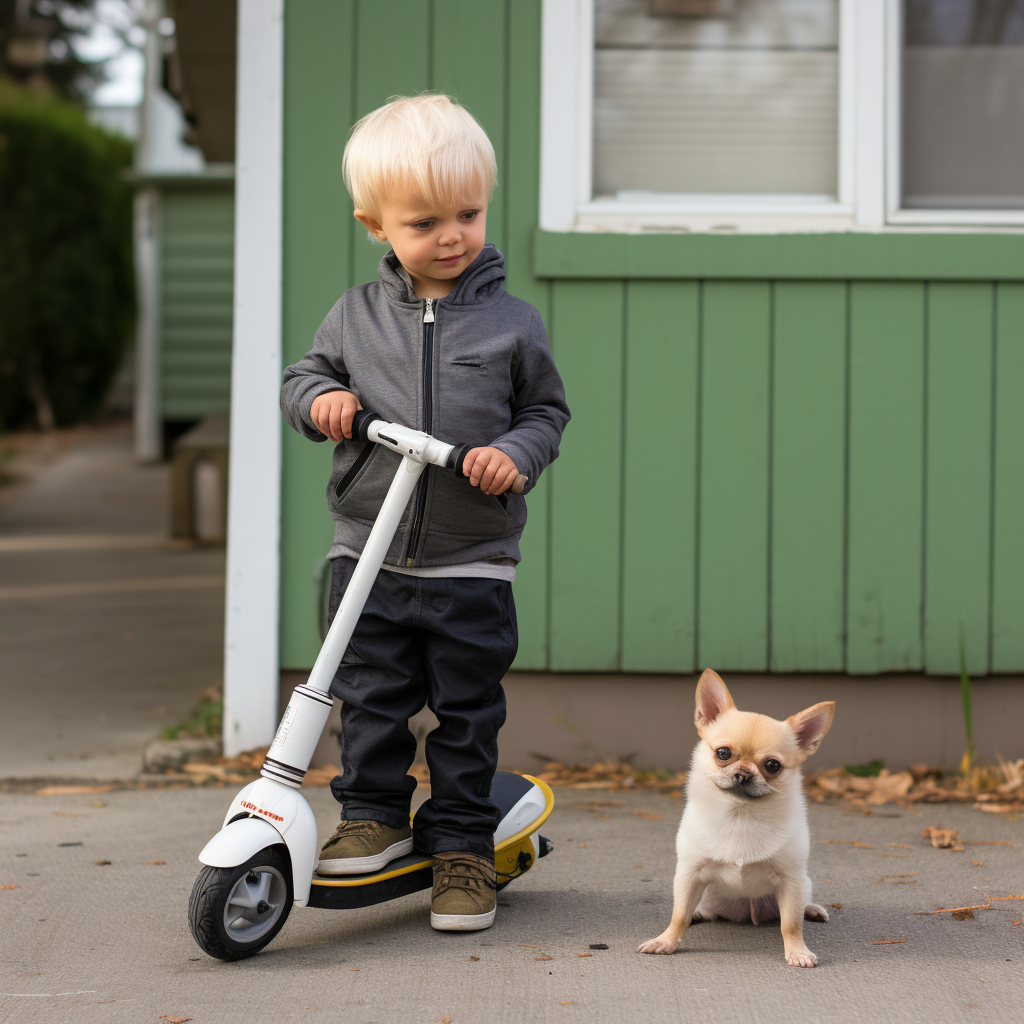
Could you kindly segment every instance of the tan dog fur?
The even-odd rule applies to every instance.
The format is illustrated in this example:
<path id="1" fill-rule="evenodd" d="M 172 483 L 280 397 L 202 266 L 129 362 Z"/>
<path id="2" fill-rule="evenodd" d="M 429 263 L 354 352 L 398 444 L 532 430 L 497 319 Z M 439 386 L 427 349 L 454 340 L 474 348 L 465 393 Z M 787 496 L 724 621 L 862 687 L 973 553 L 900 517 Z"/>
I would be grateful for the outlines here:
<path id="1" fill-rule="evenodd" d="M 821 906 L 811 903 L 811 883 L 806 870 L 810 843 L 800 764 L 815 751 L 832 723 L 834 702 L 819 703 L 783 721 L 737 710 L 725 684 L 713 670 L 705 670 L 697 685 L 695 721 L 700 739 L 693 754 L 687 788 L 687 802 L 677 836 L 677 859 L 672 920 L 662 934 L 639 945 L 638 953 L 674 953 L 692 921 L 724 919 L 759 922 L 780 918 L 787 964 L 812 968 L 818 961 L 803 940 L 803 919 L 828 921 L 828 914 Z"/>

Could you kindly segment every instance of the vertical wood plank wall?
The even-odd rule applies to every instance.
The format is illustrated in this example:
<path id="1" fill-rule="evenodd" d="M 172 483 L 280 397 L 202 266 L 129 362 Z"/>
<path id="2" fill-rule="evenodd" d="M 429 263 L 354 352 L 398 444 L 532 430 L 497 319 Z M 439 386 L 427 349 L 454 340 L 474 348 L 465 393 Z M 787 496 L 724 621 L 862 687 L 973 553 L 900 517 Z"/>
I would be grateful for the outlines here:
<path id="1" fill-rule="evenodd" d="M 1024 467 L 1024 284 L 901 280 L 641 280 L 545 279 L 533 277 L 531 242 L 538 210 L 540 0 L 306 0 L 285 5 L 285 154 L 284 353 L 289 363 L 306 351 L 321 320 L 345 288 L 374 278 L 381 252 L 354 223 L 339 169 L 349 125 L 393 94 L 435 89 L 452 93 L 478 116 L 494 142 L 500 169 L 487 234 L 506 254 L 509 290 L 535 304 L 544 316 L 573 414 L 558 460 L 534 489 L 515 589 L 520 627 L 519 669 L 687 673 L 709 663 L 724 670 L 957 673 L 961 633 L 971 673 L 1024 671 Z M 324 496 L 331 451 L 284 430 L 281 647 L 283 667 L 309 667 L 319 646 L 316 571 L 332 536 Z"/>
<path id="2" fill-rule="evenodd" d="M 196 188 L 184 183 L 165 184 L 161 189 L 160 361 L 160 413 L 163 420 L 189 420 L 227 411 L 230 404 L 231 356 L 233 311 L 234 221 L 233 181 L 213 185 L 204 181 Z"/>

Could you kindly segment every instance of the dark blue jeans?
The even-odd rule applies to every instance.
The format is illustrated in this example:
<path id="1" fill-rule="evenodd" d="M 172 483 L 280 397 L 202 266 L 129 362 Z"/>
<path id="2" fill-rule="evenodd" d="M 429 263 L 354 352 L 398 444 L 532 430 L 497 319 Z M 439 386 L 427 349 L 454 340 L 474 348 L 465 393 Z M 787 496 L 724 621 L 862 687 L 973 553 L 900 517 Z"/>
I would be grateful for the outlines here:
<path id="1" fill-rule="evenodd" d="M 426 756 L 431 778 L 431 795 L 414 816 L 414 846 L 421 853 L 465 851 L 491 857 L 498 813 L 488 796 L 498 757 L 497 736 L 507 711 L 501 681 L 516 655 L 518 635 L 510 582 L 477 578 L 420 578 L 381 569 L 330 690 L 341 702 L 341 774 L 331 782 L 332 793 L 343 804 L 342 819 L 373 819 L 396 829 L 407 823 L 415 780 L 407 774 L 415 755 L 416 742 L 407 721 L 427 704 L 440 723 L 426 738 Z M 356 563 L 341 557 L 333 563 L 329 611 L 332 620 Z"/>

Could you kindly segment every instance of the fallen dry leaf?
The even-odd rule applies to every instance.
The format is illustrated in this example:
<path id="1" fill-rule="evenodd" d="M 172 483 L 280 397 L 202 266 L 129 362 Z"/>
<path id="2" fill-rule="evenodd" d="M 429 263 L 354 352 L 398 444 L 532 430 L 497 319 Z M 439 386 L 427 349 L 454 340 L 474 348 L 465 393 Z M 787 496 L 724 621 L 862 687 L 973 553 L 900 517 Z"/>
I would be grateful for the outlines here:
<path id="1" fill-rule="evenodd" d="M 160 1019 L 162 1019 L 168 1022 L 168 1024 L 186 1024 L 184 1023 L 193 1019 L 191 1018 L 166 1015 L 161 1015 Z"/>
<path id="2" fill-rule="evenodd" d="M 1021 920 L 1018 920 L 1011 922 L 1011 925 L 1019 925 L 1023 922 Z"/>
<path id="3" fill-rule="evenodd" d="M 592 950 L 606 950 L 610 947 L 604 943 L 593 943 L 588 946 Z"/>
<path id="4" fill-rule="evenodd" d="M 16 884 L 5 884 L 0 886 L 0 890 L 10 890 L 17 889 L 19 886 Z"/>
<path id="5" fill-rule="evenodd" d="M 975 866 L 984 866 L 984 862 L 981 861 L 976 859 L 972 859 L 972 864 Z"/>
<path id="6" fill-rule="evenodd" d="M 110 792 L 116 788 L 112 783 L 108 785 L 53 785 L 43 787 L 34 791 L 34 795 L 51 796 Z"/>
<path id="7" fill-rule="evenodd" d="M 518 944 L 520 948 L 540 948 L 536 945 L 522 944 Z"/>
<path id="8" fill-rule="evenodd" d="M 360 970 L 357 966 L 356 968 L 351 968 L 347 970 L 351 971 L 358 971 Z"/>
<path id="9" fill-rule="evenodd" d="M 935 848 L 949 849 L 955 852 L 961 852 L 965 849 L 958 831 L 954 829 L 946 829 L 934 826 L 930 826 L 921 831 L 920 836 L 930 839 L 931 845 Z"/>
<path id="10" fill-rule="evenodd" d="M 549 956 L 539 956 L 534 958 L 536 962 L 537 961 L 551 961 L 553 958 Z"/>
<path id="11" fill-rule="evenodd" d="M 665 820 L 663 816 L 657 814 L 650 811 L 639 809 L 634 809 L 634 815 L 642 818 L 654 820 Z"/>
<path id="12" fill-rule="evenodd" d="M 906 874 L 898 874 L 884 875 L 874 881 L 875 882 L 868 883 L 869 886 L 889 879 L 907 879 L 916 877 L 917 873 L 908 873 Z"/>
<path id="13" fill-rule="evenodd" d="M 898 881 L 894 882 L 894 884 L 917 884 L 917 879 L 908 880 Z"/>
<path id="14" fill-rule="evenodd" d="M 140 862 L 141 864 L 150 865 L 164 865 L 167 863 L 163 860 L 151 860 L 149 861 Z"/>
<path id="15" fill-rule="evenodd" d="M 1024 894 L 1017 894 L 1006 896 L 989 897 L 987 893 L 985 894 L 991 901 L 1011 901 L 1024 900 Z"/>
<path id="16" fill-rule="evenodd" d="M 867 844 L 860 841 L 846 840 L 820 840 L 820 844 L 851 845 L 858 848 L 865 848 L 870 849 L 874 847 L 870 844 Z"/>
<path id="17" fill-rule="evenodd" d="M 639 770 L 623 761 L 606 761 L 590 765 L 547 762 L 537 777 L 551 785 L 564 786 L 579 790 L 609 789 L 614 790 L 632 789 L 677 790 L 685 783 L 687 777 L 685 772 L 670 773 L 663 770 Z"/>
<path id="18" fill-rule="evenodd" d="M 450 1024 L 450 1016 L 446 1013 L 440 1020 L 440 1024 Z"/>
<path id="19" fill-rule="evenodd" d="M 871 943 L 875 945 L 894 944 L 900 944 L 907 943 L 909 939 L 904 938 L 900 939 L 878 940 L 874 941 Z"/>
<path id="20" fill-rule="evenodd" d="M 831 908 L 838 909 L 842 909 L 843 905 L 842 903 L 830 903 L 826 905 Z"/>
<path id="21" fill-rule="evenodd" d="M 560 1005 L 572 1005 L 573 1000 L 567 1000 L 565 1001 L 560 1001 Z"/>
<path id="22" fill-rule="evenodd" d="M 897 843 L 887 843 L 886 845 L 890 847 L 896 847 L 912 850 L 915 848 L 912 846 L 907 844 Z"/>
<path id="23" fill-rule="evenodd" d="M 468 958 L 472 961 L 479 961 L 481 958 L 478 956 L 472 955 Z"/>
<path id="24" fill-rule="evenodd" d="M 99 1001 L 98 1000 L 97 1005 L 102 1005 L 110 1003 L 116 1002 L 116 999 L 109 999 L 111 1000 Z"/>
<path id="25" fill-rule="evenodd" d="M 974 916 L 973 911 L 969 909 L 957 910 L 952 913 L 952 917 L 956 920 L 973 920 Z"/>
<path id="26" fill-rule="evenodd" d="M 1018 811 L 1024 811 L 1024 803 L 1018 802 L 1016 803 L 977 803 L 972 806 L 976 809 L 992 813 L 1004 813 Z"/>
<path id="27" fill-rule="evenodd" d="M 580 953 L 576 955 L 580 958 L 590 957 L 594 954 L 588 953 Z"/>
<path id="28" fill-rule="evenodd" d="M 1011 842 L 1007 841 L 964 841 L 965 845 L 988 845 L 1011 846 L 1015 845 Z"/>
<path id="29" fill-rule="evenodd" d="M 914 913 L 920 915 L 930 915 L 944 913 L 949 913 L 954 914 L 981 909 L 988 909 L 991 905 L 991 898 L 989 898 L 989 902 L 983 905 L 974 905 L 951 908 L 940 908 L 933 911 L 919 911 Z"/>
<path id="30" fill-rule="evenodd" d="M 99 860 L 94 863 L 98 866 L 102 866 L 111 865 L 112 862 L 109 860 Z"/>

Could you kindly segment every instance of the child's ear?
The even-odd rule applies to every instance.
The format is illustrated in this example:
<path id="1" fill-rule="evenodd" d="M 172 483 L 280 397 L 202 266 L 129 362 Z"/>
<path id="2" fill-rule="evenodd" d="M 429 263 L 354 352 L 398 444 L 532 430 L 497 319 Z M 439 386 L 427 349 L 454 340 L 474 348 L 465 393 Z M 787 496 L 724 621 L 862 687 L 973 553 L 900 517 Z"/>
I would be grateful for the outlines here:
<path id="1" fill-rule="evenodd" d="M 379 241 L 386 241 L 386 235 L 380 222 L 375 219 L 361 209 L 354 209 L 354 217 L 367 228 L 370 233 Z"/>
<path id="2" fill-rule="evenodd" d="M 735 706 L 727 687 L 717 673 L 710 669 L 705 669 L 699 680 L 696 691 L 695 724 L 699 732 L 714 721 L 725 711 Z"/>
<path id="3" fill-rule="evenodd" d="M 830 727 L 833 719 L 835 706 L 834 702 L 822 702 L 786 719 L 793 731 L 800 749 L 807 757 L 813 754 Z"/>

